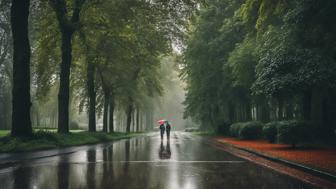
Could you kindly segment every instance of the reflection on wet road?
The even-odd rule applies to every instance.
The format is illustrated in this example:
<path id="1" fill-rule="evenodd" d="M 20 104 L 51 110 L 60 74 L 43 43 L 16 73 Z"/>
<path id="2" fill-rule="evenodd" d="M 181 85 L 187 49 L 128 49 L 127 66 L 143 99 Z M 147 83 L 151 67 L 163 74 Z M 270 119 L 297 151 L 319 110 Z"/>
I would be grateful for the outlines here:
<path id="1" fill-rule="evenodd" d="M 169 142 L 165 140 L 161 142 L 160 138 L 158 134 L 110 143 L 91 146 L 87 148 L 81 148 L 76 152 L 67 154 L 19 162 L 11 166 L 6 167 L 2 166 L 0 170 L 0 188 L 31 188 L 54 189 L 79 188 L 83 189 L 114 188 L 128 189 L 133 188 L 145 189 L 149 188 L 168 189 L 192 189 L 196 188 L 205 189 L 230 188 L 228 189 L 243 188 L 253 189 L 254 188 L 289 189 L 314 188 L 309 185 L 246 161 L 213 147 L 200 137 L 181 132 L 173 132 Z"/>

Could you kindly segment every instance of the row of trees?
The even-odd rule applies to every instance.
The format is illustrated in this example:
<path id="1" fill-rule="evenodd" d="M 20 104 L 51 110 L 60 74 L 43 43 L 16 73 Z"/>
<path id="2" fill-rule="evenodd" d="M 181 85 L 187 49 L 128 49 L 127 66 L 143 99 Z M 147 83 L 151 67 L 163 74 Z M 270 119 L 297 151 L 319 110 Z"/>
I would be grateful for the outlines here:
<path id="1" fill-rule="evenodd" d="M 58 87 L 58 114 L 58 133 L 69 133 L 69 108 L 71 104 L 79 105 L 80 109 L 88 111 L 89 122 L 88 127 L 90 131 L 96 131 L 96 115 L 103 114 L 103 132 L 114 132 L 114 116 L 115 110 L 124 111 L 126 119 L 126 131 L 130 133 L 132 121 L 139 123 L 142 115 L 150 117 L 146 110 L 150 110 L 150 98 L 163 92 L 160 82 L 160 58 L 171 51 L 171 44 L 181 40 L 183 29 L 188 17 L 197 3 L 189 0 L 160 1 L 122 0 L 95 1 L 79 0 L 51 0 L 45 1 L 13 0 L 11 6 L 11 25 L 13 44 L 13 74 L 12 95 L 13 102 L 12 111 L 12 135 L 19 136 L 32 134 L 31 117 L 31 90 L 35 107 L 33 112 L 39 112 L 39 104 L 50 100 L 48 94 L 52 88 Z M 30 9 L 33 14 L 29 15 Z M 30 80 L 32 75 L 32 85 Z"/>
<path id="2" fill-rule="evenodd" d="M 190 116 L 201 122 L 204 127 L 216 127 L 228 123 L 255 120 L 266 122 L 271 120 L 298 119 L 310 121 L 318 128 L 322 136 L 333 136 L 336 123 L 336 100 L 335 96 L 336 66 L 335 60 L 336 25 L 333 21 L 336 16 L 335 8 L 336 2 L 332 0 L 319 1 L 315 0 L 304 0 L 290 1 L 276 0 L 272 1 L 262 0 L 214 0 L 206 3 L 194 17 L 193 21 L 189 28 L 190 32 L 187 47 L 185 51 L 184 77 L 187 82 L 186 116 Z"/>

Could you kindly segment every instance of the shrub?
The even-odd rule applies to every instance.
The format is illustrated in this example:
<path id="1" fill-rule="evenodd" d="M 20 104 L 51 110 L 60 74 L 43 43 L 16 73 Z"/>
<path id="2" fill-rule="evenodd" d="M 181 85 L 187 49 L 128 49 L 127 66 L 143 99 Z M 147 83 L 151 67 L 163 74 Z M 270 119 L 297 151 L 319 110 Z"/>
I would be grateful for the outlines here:
<path id="1" fill-rule="evenodd" d="M 277 128 L 279 124 L 279 122 L 272 122 L 268 123 L 264 126 L 262 131 L 263 135 L 270 143 L 275 143 L 276 141 L 277 135 L 278 131 L 277 133 Z"/>
<path id="2" fill-rule="evenodd" d="M 238 137 L 244 139 L 256 139 L 261 137 L 262 131 L 262 124 L 261 122 L 251 121 L 252 122 L 247 122 L 243 123 L 241 122 L 232 124 L 230 127 L 230 135 L 234 137 Z"/>
<path id="3" fill-rule="evenodd" d="M 310 142 L 312 139 L 313 133 L 314 133 L 310 124 L 306 122 L 293 120 L 294 121 L 283 121 L 279 122 L 278 131 L 278 139 L 281 143 L 290 144 L 291 144 L 293 148 L 295 148 L 297 144 L 301 144 L 303 143 Z"/>
<path id="4" fill-rule="evenodd" d="M 239 135 L 240 138 L 245 139 L 256 139 L 261 138 L 262 135 L 262 131 L 263 125 L 261 122 L 251 121 L 252 122 L 247 122 L 243 124 L 240 128 Z"/>
<path id="5" fill-rule="evenodd" d="M 235 123 L 231 125 L 229 131 L 231 136 L 234 137 L 239 137 L 240 129 L 244 124 L 244 123 L 237 122 L 239 123 Z"/>

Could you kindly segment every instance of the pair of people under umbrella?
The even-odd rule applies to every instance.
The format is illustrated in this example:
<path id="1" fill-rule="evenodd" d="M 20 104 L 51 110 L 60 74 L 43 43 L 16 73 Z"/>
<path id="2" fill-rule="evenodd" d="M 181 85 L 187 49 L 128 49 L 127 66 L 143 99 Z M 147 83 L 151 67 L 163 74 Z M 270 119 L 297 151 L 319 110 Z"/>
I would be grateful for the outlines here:
<path id="1" fill-rule="evenodd" d="M 167 136 L 168 141 L 170 138 L 170 134 L 171 126 L 169 122 L 165 120 L 161 120 L 159 121 L 160 127 L 159 125 L 160 130 L 161 140 L 163 140 L 164 135 L 165 131 Z"/>

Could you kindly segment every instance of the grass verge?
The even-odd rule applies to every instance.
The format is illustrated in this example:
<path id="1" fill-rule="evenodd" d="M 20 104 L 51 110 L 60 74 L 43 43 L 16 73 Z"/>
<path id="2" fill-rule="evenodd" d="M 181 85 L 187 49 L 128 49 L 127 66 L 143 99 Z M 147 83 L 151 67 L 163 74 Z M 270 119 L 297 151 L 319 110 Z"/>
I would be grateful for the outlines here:
<path id="1" fill-rule="evenodd" d="M 81 132 L 65 134 L 59 134 L 54 132 L 46 131 L 37 131 L 30 137 L 13 137 L 6 134 L 8 136 L 3 136 L 0 140 L 0 153 L 9 152 L 23 152 L 39 150 L 45 149 L 58 148 L 62 147 L 83 145 L 88 144 L 92 144 L 111 141 L 121 139 L 133 137 L 141 133 L 115 133 L 111 134 L 98 132 L 97 133 L 85 132 Z"/>
<path id="2" fill-rule="evenodd" d="M 11 132 L 8 130 L 0 130 L 0 137 L 3 137 L 9 134 Z"/>

